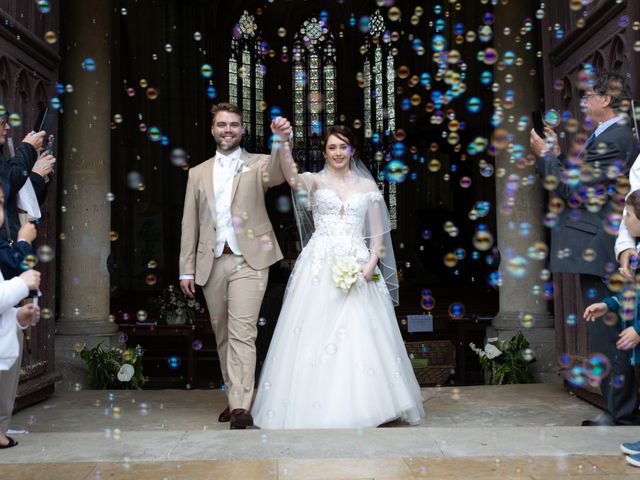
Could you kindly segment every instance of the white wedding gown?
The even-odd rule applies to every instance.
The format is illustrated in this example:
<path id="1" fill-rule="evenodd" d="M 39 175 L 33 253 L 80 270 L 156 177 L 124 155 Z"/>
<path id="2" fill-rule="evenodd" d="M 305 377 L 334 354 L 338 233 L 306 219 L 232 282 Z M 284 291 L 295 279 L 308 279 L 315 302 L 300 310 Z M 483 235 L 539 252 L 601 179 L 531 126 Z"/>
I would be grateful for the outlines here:
<path id="1" fill-rule="evenodd" d="M 254 423 L 262 429 L 345 428 L 374 427 L 396 419 L 401 419 L 411 424 L 419 424 L 424 412 L 420 388 L 415 376 L 398 327 L 392 302 L 384 280 L 365 282 L 362 275 L 346 294 L 336 286 L 331 276 L 331 267 L 335 257 L 354 256 L 363 264 L 370 256 L 361 232 L 370 200 L 383 201 L 379 191 L 354 193 L 343 201 L 335 190 L 319 187 L 314 193 L 313 212 L 315 232 L 299 256 L 290 278 L 279 318 L 263 368 L 253 409 Z"/>

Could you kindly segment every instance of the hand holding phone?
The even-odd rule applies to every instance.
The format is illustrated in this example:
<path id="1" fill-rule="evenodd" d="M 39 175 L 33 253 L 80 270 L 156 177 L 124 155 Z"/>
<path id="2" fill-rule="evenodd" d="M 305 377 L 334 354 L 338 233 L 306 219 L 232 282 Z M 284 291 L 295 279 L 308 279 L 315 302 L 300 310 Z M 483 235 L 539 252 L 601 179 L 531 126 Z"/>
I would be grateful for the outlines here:
<path id="1" fill-rule="evenodd" d="M 546 136 L 544 129 L 544 124 L 541 110 L 537 110 L 532 112 L 531 116 L 534 129 L 536 133 L 540 138 L 544 139 Z"/>

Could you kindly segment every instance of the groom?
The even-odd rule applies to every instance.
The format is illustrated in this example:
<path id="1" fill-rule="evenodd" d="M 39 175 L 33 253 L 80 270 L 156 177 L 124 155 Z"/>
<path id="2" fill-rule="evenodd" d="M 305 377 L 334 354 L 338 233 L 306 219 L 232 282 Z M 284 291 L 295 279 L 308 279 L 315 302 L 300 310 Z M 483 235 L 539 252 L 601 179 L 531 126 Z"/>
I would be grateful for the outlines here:
<path id="1" fill-rule="evenodd" d="M 193 298 L 196 284 L 202 286 L 216 340 L 220 363 L 229 406 L 219 415 L 219 422 L 230 421 L 230 429 L 243 429 L 253 425 L 253 419 L 249 411 L 253 396 L 256 356 L 257 319 L 268 279 L 269 266 L 283 258 L 266 211 L 264 196 L 266 189 L 285 182 L 278 156 L 279 149 L 276 141 L 271 156 L 246 152 L 240 145 L 244 131 L 242 123 L 242 112 L 234 105 L 222 102 L 211 109 L 213 120 L 211 132 L 217 146 L 215 156 L 190 169 L 184 203 L 179 267 L 181 288 L 186 296 Z M 290 123 L 282 116 L 271 123 L 272 132 L 282 141 L 287 139 L 291 131 Z"/>

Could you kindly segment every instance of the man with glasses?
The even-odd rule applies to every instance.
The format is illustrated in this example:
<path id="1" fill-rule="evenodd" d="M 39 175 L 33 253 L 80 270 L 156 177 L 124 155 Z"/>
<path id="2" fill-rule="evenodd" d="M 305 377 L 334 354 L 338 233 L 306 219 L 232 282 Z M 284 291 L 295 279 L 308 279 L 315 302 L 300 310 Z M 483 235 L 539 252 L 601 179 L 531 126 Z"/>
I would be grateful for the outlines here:
<path id="1" fill-rule="evenodd" d="M 581 99 L 581 107 L 586 116 L 583 124 L 596 126 L 590 135 L 576 135 L 569 155 L 565 156 L 560 149 L 557 136 L 551 128 L 545 127 L 546 138 L 540 138 L 533 129 L 530 134 L 530 146 L 537 158 L 536 171 L 543 182 L 561 202 L 562 208 L 555 208 L 550 217 L 556 219 L 551 231 L 550 268 L 554 274 L 579 274 L 583 309 L 597 299 L 607 297 L 609 293 L 605 280 L 611 273 L 616 261 L 614 250 L 616 232 L 615 225 L 610 225 L 622 208 L 629 170 L 638 153 L 626 111 L 630 105 L 629 91 L 625 77 L 614 72 L 603 72 L 595 77 Z M 616 348 L 621 326 L 606 324 L 601 318 L 588 324 L 591 352 L 606 355 L 611 371 L 599 382 L 607 411 L 597 421 L 585 420 L 583 426 L 639 425 L 638 394 L 635 387 L 634 371 L 628 361 L 627 352 Z"/>

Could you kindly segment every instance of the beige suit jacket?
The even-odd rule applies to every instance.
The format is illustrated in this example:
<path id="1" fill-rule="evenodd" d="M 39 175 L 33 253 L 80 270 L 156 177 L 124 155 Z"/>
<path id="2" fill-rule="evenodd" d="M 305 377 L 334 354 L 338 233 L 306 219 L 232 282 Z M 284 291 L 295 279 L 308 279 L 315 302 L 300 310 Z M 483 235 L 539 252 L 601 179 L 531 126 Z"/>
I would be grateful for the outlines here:
<path id="1" fill-rule="evenodd" d="M 283 258 L 267 213 L 264 196 L 268 188 L 281 184 L 285 179 L 281 170 L 279 158 L 279 149 L 274 149 L 271 156 L 260 154 L 251 154 L 243 150 L 239 160 L 249 169 L 235 174 L 232 188 L 231 213 L 233 218 L 242 219 L 235 227 L 236 235 L 241 252 L 249 266 L 257 270 L 266 268 Z M 208 281 L 215 260 L 214 253 L 216 242 L 216 215 L 213 185 L 214 165 L 214 156 L 201 164 L 190 169 L 184 202 L 179 269 L 180 274 L 195 274 L 195 284 L 203 285 Z"/>

